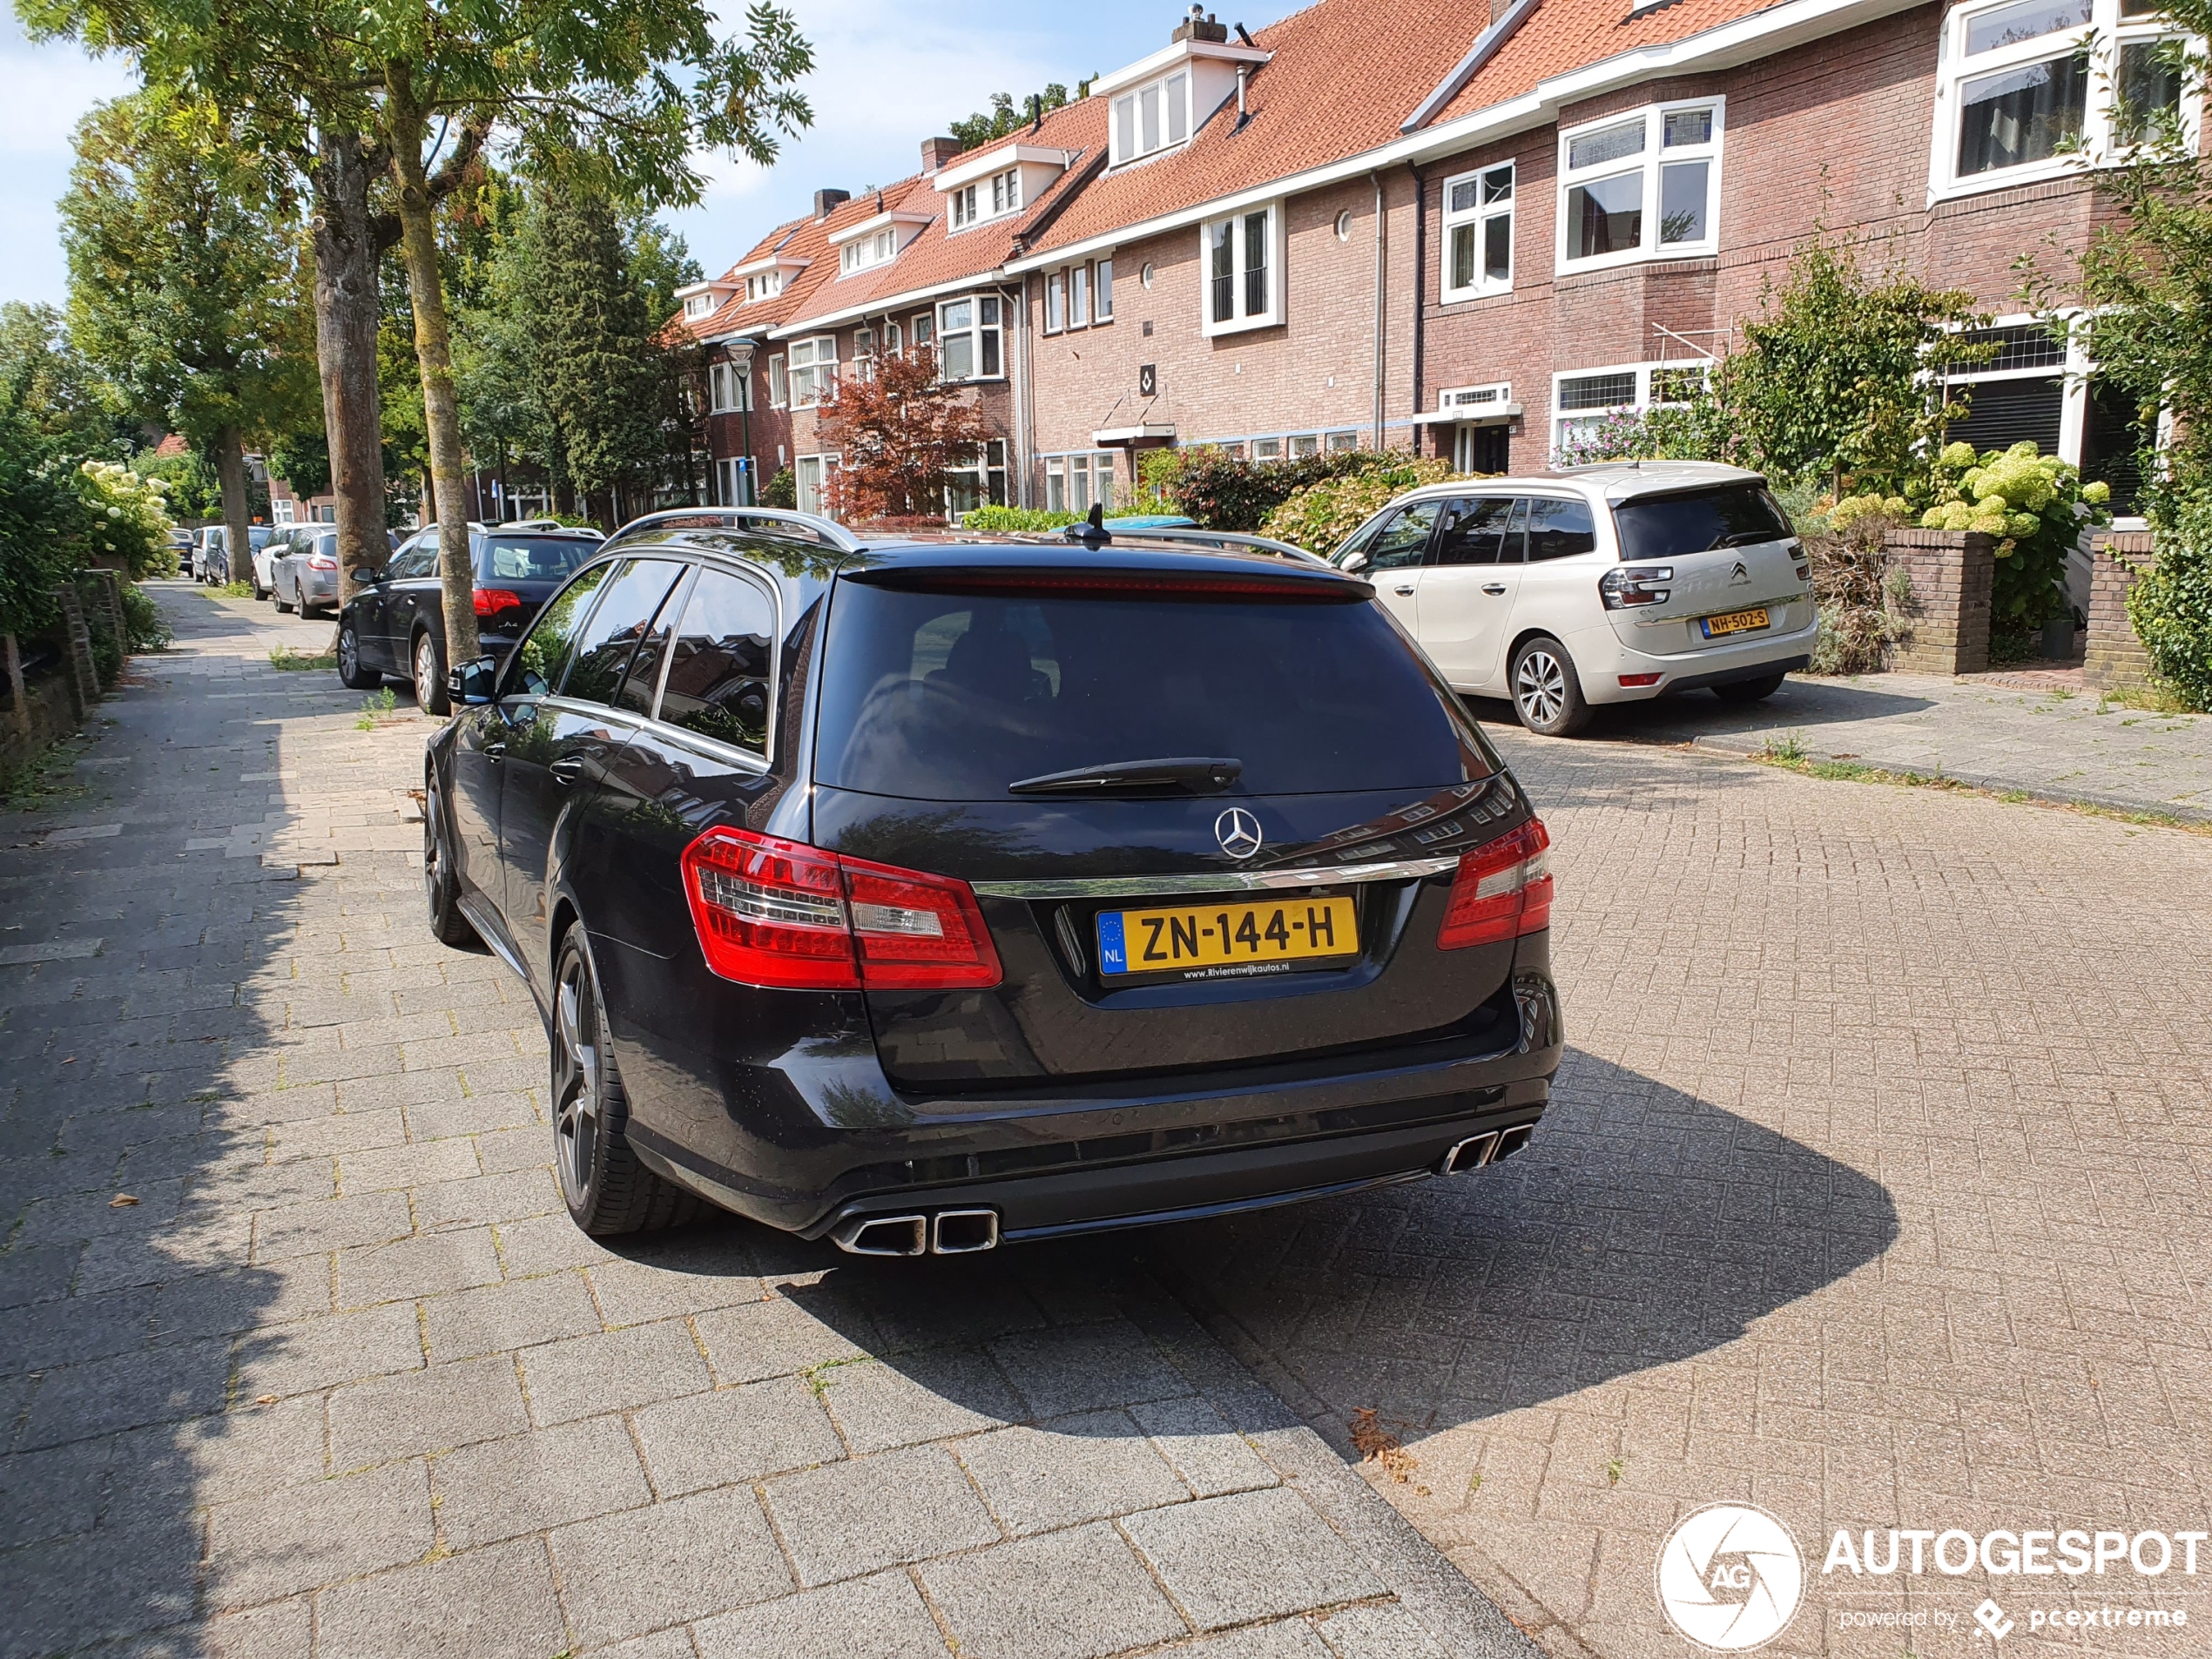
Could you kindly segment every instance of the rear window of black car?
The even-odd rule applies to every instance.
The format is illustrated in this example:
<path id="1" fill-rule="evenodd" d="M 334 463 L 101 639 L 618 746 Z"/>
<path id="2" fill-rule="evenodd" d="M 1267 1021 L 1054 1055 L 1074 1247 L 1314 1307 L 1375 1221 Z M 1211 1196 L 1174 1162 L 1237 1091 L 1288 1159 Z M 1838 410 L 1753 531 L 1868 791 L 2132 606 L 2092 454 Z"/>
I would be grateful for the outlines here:
<path id="1" fill-rule="evenodd" d="M 1615 505 L 1614 514 L 1624 562 L 1664 559 L 1719 549 L 1788 538 L 1795 534 L 1785 514 L 1766 489 L 1757 485 L 1729 485 L 1667 496 L 1640 498 Z"/>
<path id="2" fill-rule="evenodd" d="M 1371 605 L 921 592 L 843 582 L 836 589 L 825 647 L 816 776 L 826 786 L 911 799 L 1003 800 L 1012 782 L 1088 765 L 1171 757 L 1229 757 L 1244 763 L 1234 793 L 1275 794 L 1449 786 L 1469 777 L 1458 728 L 1434 684 L 1384 617 Z"/>
<path id="3" fill-rule="evenodd" d="M 486 580 L 562 580 L 597 550 L 598 543 L 590 538 L 490 534 L 483 538 L 478 555 L 478 576 Z"/>

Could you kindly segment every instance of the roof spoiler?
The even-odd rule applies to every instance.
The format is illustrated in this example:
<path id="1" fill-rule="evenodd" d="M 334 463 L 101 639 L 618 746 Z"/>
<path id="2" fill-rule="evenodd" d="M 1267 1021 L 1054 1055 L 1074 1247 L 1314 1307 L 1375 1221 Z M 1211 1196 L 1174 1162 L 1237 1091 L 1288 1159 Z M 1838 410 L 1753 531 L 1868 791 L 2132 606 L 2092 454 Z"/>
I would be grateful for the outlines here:
<path id="1" fill-rule="evenodd" d="M 1094 502 L 1085 522 L 1064 527 L 1063 533 L 1069 541 L 1081 543 L 1088 549 L 1095 550 L 1103 546 L 1111 544 L 1114 536 L 1104 527 L 1102 504 Z"/>

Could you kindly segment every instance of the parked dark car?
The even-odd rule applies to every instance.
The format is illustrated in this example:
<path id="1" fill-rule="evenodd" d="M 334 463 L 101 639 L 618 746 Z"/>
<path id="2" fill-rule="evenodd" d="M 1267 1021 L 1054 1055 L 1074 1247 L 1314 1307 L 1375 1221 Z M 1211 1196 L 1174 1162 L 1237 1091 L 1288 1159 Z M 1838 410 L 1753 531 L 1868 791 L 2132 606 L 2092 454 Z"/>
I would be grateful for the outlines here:
<path id="1" fill-rule="evenodd" d="M 337 645 L 341 681 L 353 689 L 374 689 L 388 674 L 412 682 L 418 704 L 428 713 L 449 712 L 436 527 L 433 524 L 401 543 L 383 570 L 360 590 L 341 612 Z M 604 541 L 597 531 L 558 529 L 523 530 L 471 527 L 475 609 L 482 647 L 495 661 L 503 661 L 543 604 Z"/>
<path id="2" fill-rule="evenodd" d="M 424 872 L 433 930 L 449 944 L 483 942 L 527 980 L 550 1033 L 556 1161 L 571 1216 L 594 1235 L 660 1226 L 711 1204 L 862 1254 L 910 1255 L 1231 1211 L 1479 1167 L 1521 1147 L 1545 1107 L 1562 1038 L 1549 965 L 1547 833 L 1477 726 L 1358 579 L 1302 562 L 1185 549 L 965 542 L 860 547 L 833 525 L 774 532 L 697 514 L 624 530 L 548 604 L 519 650 L 453 675 L 460 711 L 428 746 Z"/>

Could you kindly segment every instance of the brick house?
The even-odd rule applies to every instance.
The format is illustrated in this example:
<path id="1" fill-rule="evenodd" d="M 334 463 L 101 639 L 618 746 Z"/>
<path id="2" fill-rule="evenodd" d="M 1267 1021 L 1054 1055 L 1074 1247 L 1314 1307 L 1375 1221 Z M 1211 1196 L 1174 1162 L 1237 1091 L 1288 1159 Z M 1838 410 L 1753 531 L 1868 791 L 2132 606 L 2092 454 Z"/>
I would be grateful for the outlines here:
<path id="1" fill-rule="evenodd" d="M 1487 11 L 1440 0 L 1325 0 L 1254 34 L 1192 12 L 1160 51 L 1094 83 L 1089 98 L 972 158 L 931 148 L 924 173 L 833 226 L 856 236 L 915 226 L 864 300 L 820 280 L 768 340 L 853 361 L 855 327 L 887 331 L 950 283 L 1020 298 L 1006 313 L 1005 378 L 979 393 L 1008 435 L 1006 498 L 1076 510 L 1126 489 L 1144 448 L 1216 442 L 1259 458 L 1357 445 L 1409 445 L 1480 471 L 1544 468 L 1601 421 L 1685 395 L 1817 224 L 1854 233 L 1930 284 L 1966 288 L 1996 318 L 2001 354 L 1975 373 L 1974 411 L 1960 434 L 1986 446 L 2029 436 L 2128 493 L 2135 442 L 2124 409 L 2100 394 L 2087 359 L 2020 313 L 2018 255 L 2079 248 L 2107 206 L 2070 147 L 2106 154 L 2126 140 L 2116 86 L 2136 111 L 2179 97 L 2157 44 L 2174 32 L 2141 0 L 1491 0 Z M 972 260 L 941 212 L 946 182 L 996 176 L 1035 147 L 1071 158 Z"/>

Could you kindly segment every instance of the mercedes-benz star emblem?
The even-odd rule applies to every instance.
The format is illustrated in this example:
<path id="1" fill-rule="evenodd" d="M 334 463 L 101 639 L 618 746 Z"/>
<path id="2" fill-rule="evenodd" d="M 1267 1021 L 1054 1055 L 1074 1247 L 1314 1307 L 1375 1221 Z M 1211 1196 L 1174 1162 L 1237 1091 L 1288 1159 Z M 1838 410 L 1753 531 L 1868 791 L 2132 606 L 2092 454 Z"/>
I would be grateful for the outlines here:
<path id="1" fill-rule="evenodd" d="M 1224 852 L 1232 858 L 1240 860 L 1251 858 L 1260 850 L 1264 837 L 1255 816 L 1241 808 L 1231 808 L 1222 813 L 1215 820 L 1214 828 L 1217 840 Z"/>

